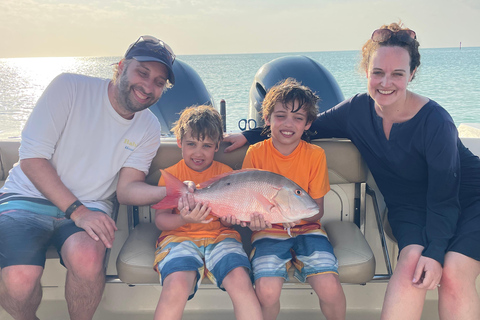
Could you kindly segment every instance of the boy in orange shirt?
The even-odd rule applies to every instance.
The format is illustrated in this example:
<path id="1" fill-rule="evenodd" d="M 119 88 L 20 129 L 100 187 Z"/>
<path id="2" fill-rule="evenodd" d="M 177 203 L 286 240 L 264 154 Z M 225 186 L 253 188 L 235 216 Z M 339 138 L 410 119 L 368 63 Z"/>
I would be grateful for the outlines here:
<path id="1" fill-rule="evenodd" d="M 154 267 L 159 273 L 163 287 L 155 313 L 155 319 L 181 319 L 187 300 L 192 298 L 205 275 L 222 290 L 226 290 L 232 301 L 236 319 L 254 320 L 262 318 L 260 306 L 249 277 L 250 263 L 242 245 L 240 235 L 227 223 L 210 214 L 208 204 L 197 203 L 191 211 L 188 205 L 192 199 L 182 198 L 179 202 L 178 208 L 172 212 L 172 209 L 156 210 L 155 224 L 162 232 L 157 242 Z M 177 144 L 182 150 L 182 160 L 165 170 L 182 181 L 188 180 L 199 184 L 220 174 L 232 171 L 230 167 L 212 159 L 223 137 L 223 130 L 221 116 L 212 106 L 198 106 L 185 109 L 173 129 L 177 138 Z M 159 186 L 165 186 L 164 177 L 160 177 Z"/>
<path id="2" fill-rule="evenodd" d="M 338 263 L 326 234 L 321 228 L 320 219 L 323 215 L 323 197 L 330 189 L 325 155 L 323 149 L 302 140 L 302 135 L 307 132 L 317 113 L 316 103 L 319 99 L 308 87 L 302 86 L 293 79 L 289 78 L 269 90 L 263 102 L 263 116 L 265 123 L 264 133 L 270 134 L 270 138 L 249 147 L 243 163 L 243 168 L 254 168 L 268 170 L 282 175 L 297 183 L 316 201 L 319 207 L 319 213 L 313 217 L 291 223 L 269 225 L 260 214 L 253 217 L 249 227 L 253 230 L 251 259 L 255 283 L 255 290 L 261 305 L 264 320 L 276 319 L 280 311 L 280 294 L 284 280 L 288 280 L 288 268 L 292 265 L 296 268 L 295 277 L 300 281 L 309 283 L 318 296 L 321 310 L 327 319 L 345 319 L 346 309 L 346 302 L 344 293 L 338 277 Z"/>

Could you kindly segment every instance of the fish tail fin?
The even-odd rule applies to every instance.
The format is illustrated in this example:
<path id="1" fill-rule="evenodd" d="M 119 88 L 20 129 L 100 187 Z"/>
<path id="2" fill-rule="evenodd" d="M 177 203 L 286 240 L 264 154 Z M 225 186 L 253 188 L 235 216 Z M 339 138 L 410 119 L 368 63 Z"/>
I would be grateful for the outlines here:
<path id="1" fill-rule="evenodd" d="M 164 199 L 151 207 L 154 209 L 161 209 L 176 208 L 178 204 L 178 201 L 181 196 L 187 192 L 187 186 L 181 181 L 171 174 L 161 169 L 160 168 L 161 174 L 164 178 L 167 192 L 167 194 Z"/>

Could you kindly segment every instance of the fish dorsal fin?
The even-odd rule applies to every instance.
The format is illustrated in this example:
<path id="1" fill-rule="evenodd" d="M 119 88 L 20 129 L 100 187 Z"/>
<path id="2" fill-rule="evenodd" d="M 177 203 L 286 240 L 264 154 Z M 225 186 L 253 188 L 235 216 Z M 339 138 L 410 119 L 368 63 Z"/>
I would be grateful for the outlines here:
<path id="1" fill-rule="evenodd" d="M 208 180 L 203 182 L 198 185 L 199 188 L 204 188 L 223 178 L 233 174 L 236 174 L 249 171 L 266 171 L 264 170 L 250 168 L 247 169 L 235 170 L 218 175 Z"/>

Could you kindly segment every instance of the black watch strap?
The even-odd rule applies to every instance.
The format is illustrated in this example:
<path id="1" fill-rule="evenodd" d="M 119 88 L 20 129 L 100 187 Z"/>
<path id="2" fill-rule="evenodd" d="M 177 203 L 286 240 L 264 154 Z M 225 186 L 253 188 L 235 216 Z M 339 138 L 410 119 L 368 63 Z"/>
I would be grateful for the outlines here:
<path id="1" fill-rule="evenodd" d="M 79 200 L 77 200 L 74 202 L 66 209 L 65 214 L 65 218 L 70 219 L 74 211 L 79 207 L 83 205 Z"/>

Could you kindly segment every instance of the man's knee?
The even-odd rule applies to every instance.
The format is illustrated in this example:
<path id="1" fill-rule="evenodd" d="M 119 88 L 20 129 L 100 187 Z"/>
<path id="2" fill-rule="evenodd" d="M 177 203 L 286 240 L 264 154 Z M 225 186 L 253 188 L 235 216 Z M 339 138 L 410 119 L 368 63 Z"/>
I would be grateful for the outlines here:
<path id="1" fill-rule="evenodd" d="M 29 298 L 37 286 L 40 286 L 40 280 L 43 273 L 43 269 L 41 266 L 27 265 L 20 265 L 16 266 L 9 266 L 1 269 L 1 275 L 0 280 L 8 295 L 16 300 L 24 300 Z"/>
<path id="2" fill-rule="evenodd" d="M 78 277 L 83 278 L 86 280 L 96 280 L 99 274 L 104 274 L 104 267 L 105 249 L 103 246 L 93 245 L 91 246 L 81 246 L 77 248 L 71 246 L 68 250 L 62 251 L 62 257 L 68 270 L 74 273 Z"/>

